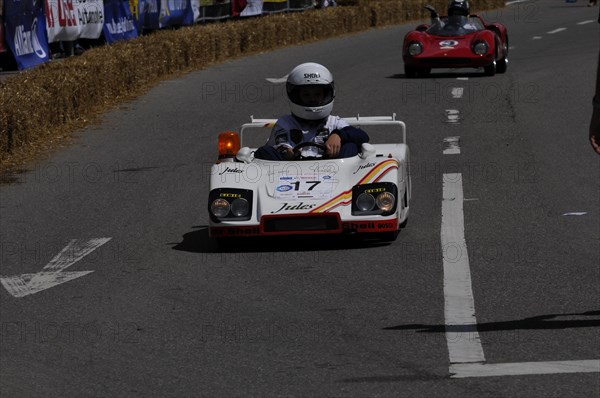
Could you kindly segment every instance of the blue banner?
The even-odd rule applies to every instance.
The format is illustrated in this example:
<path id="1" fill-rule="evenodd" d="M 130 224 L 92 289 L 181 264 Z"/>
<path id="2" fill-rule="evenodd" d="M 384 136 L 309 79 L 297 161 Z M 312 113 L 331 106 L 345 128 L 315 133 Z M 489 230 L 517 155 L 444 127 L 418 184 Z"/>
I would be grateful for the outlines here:
<path id="1" fill-rule="evenodd" d="M 139 29 L 148 30 L 157 30 L 161 27 L 159 22 L 160 18 L 161 11 L 161 0 L 139 0 L 138 5 L 138 31 L 142 31 Z"/>
<path id="2" fill-rule="evenodd" d="M 106 42 L 110 44 L 116 41 L 129 40 L 138 37 L 136 23 L 130 9 L 128 0 L 104 0 L 104 21 L 103 32 Z"/>
<path id="3" fill-rule="evenodd" d="M 49 61 L 49 50 L 46 29 L 46 23 L 44 13 L 44 8 L 42 0 L 31 0 L 27 1 L 13 0 L 5 0 L 5 12 L 4 16 L 6 41 L 16 60 L 19 70 L 34 67 L 43 63 Z"/>
<path id="4" fill-rule="evenodd" d="M 192 25 L 194 22 L 194 16 L 191 3 L 191 0 L 167 0 L 163 3 L 163 7 L 166 6 L 164 12 L 160 14 L 162 17 L 160 23 L 160 27 L 181 26 Z"/>

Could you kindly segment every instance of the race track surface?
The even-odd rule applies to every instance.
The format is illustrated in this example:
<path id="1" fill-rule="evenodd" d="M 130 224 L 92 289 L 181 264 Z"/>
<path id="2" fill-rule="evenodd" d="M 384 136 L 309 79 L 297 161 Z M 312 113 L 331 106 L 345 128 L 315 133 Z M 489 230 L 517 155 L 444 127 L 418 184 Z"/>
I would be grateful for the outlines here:
<path id="1" fill-rule="evenodd" d="M 592 152 L 587 135 L 599 48 L 598 9 L 585 7 L 585 2 L 532 1 L 516 3 L 483 16 L 506 24 L 511 39 L 508 72 L 487 78 L 478 70 L 437 70 L 428 78 L 405 79 L 401 51 L 402 38 L 415 24 L 392 27 L 239 59 L 163 83 L 146 95 L 104 116 L 101 123 L 79 132 L 76 142 L 18 177 L 18 183 L 0 186 L 0 396 L 5 397 L 230 397 L 235 396 L 478 397 L 592 397 L 600 389 L 600 252 L 600 158 Z M 277 117 L 288 112 L 283 86 L 265 80 L 283 78 L 292 67 L 307 60 L 323 63 L 334 73 L 337 91 L 334 113 L 342 116 L 395 114 L 407 124 L 413 189 L 410 220 L 395 242 L 386 245 L 342 239 L 264 240 L 219 251 L 207 240 L 207 201 L 210 167 L 216 158 L 216 135 L 255 118 Z"/>

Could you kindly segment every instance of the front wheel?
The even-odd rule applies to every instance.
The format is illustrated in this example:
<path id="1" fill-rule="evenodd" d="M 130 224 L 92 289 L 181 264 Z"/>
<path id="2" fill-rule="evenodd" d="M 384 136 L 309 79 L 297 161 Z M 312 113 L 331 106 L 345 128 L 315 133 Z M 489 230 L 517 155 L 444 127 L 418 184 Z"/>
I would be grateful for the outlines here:
<path id="1" fill-rule="evenodd" d="M 493 76 L 495 75 L 497 70 L 497 65 L 495 60 L 493 63 L 484 67 L 484 71 L 485 75 L 489 76 Z"/>
<path id="2" fill-rule="evenodd" d="M 414 67 L 405 65 L 404 69 L 406 78 L 415 78 L 417 75 L 418 69 Z"/>
<path id="3" fill-rule="evenodd" d="M 508 55 L 509 49 L 508 38 L 507 36 L 506 41 L 504 47 L 504 54 L 503 58 L 498 61 L 497 66 L 497 73 L 505 73 L 507 69 L 508 63 Z"/>

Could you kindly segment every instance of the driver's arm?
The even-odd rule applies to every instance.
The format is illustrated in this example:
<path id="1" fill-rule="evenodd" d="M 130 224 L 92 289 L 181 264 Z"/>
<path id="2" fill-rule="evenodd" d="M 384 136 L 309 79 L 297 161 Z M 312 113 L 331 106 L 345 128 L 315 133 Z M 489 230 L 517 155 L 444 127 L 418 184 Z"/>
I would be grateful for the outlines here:
<path id="1" fill-rule="evenodd" d="M 354 143 L 360 149 L 361 144 L 369 141 L 369 137 L 367 133 L 361 129 L 353 126 L 347 126 L 340 129 L 333 130 L 325 144 L 327 150 L 327 154 L 331 157 L 337 156 L 342 146 L 347 143 Z"/>

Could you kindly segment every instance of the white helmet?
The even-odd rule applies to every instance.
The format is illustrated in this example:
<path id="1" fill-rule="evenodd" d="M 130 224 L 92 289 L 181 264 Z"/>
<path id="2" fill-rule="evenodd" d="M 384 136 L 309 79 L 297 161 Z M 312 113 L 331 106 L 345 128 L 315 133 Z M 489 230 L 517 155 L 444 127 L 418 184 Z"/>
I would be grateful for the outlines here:
<path id="1" fill-rule="evenodd" d="M 302 119 L 311 120 L 326 119 L 332 111 L 335 94 L 333 77 L 329 70 L 320 64 L 314 63 L 304 63 L 295 67 L 289 74 L 287 80 L 287 93 L 292 114 Z"/>

